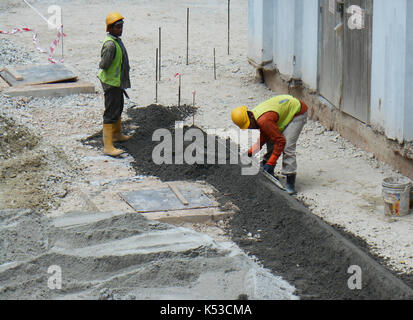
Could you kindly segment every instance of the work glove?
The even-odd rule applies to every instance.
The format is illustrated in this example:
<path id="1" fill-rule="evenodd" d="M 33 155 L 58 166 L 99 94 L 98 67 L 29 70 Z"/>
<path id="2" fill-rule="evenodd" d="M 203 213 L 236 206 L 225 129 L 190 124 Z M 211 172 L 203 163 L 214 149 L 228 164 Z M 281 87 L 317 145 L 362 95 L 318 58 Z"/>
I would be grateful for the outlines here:
<path id="1" fill-rule="evenodd" d="M 274 171 L 275 167 L 276 166 L 272 165 L 265 164 L 264 166 L 263 164 L 262 170 L 272 175 L 274 175 Z"/>
<path id="2" fill-rule="evenodd" d="M 266 163 L 267 161 L 266 160 L 262 160 L 260 163 L 260 167 L 263 168 L 263 167 Z"/>

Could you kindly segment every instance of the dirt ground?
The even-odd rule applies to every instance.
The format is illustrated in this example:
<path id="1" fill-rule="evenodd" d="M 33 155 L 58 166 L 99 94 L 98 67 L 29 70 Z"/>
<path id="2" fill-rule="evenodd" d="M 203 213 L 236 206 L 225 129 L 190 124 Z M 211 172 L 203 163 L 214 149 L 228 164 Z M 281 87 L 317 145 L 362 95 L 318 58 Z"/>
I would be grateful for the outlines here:
<path id="1" fill-rule="evenodd" d="M 234 129 L 229 113 L 235 106 L 246 105 L 250 108 L 276 94 L 255 80 L 255 69 L 247 63 L 247 1 L 231 0 L 231 30 L 230 55 L 227 55 L 227 3 L 222 1 L 199 1 L 195 7 L 191 1 L 123 1 L 115 6 L 112 2 L 68 0 L 52 1 L 39 0 L 30 2 L 46 15 L 48 6 L 54 3 L 62 7 L 65 30 L 64 51 L 65 62 L 84 80 L 92 82 L 96 86 L 97 94 L 71 96 L 60 98 L 22 98 L 0 97 L 1 109 L 0 125 L 2 129 L 0 175 L 0 208 L 29 208 L 39 210 L 52 217 L 83 210 L 114 209 L 105 199 L 104 188 L 108 187 L 113 179 L 134 179 L 137 175 L 135 170 L 140 164 L 130 155 L 120 159 L 103 157 L 99 148 L 81 143 L 85 139 L 101 133 L 103 102 L 102 90 L 97 79 L 100 46 L 105 34 L 104 18 L 108 12 L 116 10 L 125 15 L 123 40 L 128 50 L 131 67 L 132 88 L 128 91 L 130 98 L 126 103 L 124 117 L 129 133 L 139 132 L 146 120 L 132 121 L 135 110 L 155 103 L 155 51 L 158 46 L 158 31 L 162 29 L 162 51 L 161 78 L 158 88 L 158 103 L 167 106 L 176 105 L 178 101 L 178 79 L 173 75 L 182 73 L 181 104 L 192 105 L 195 91 L 195 125 L 206 131 L 220 128 L 222 138 L 230 136 Z M 358 238 L 394 272 L 407 276 L 413 272 L 413 215 L 397 218 L 385 216 L 381 194 L 383 178 L 400 175 L 389 166 L 375 160 L 373 156 L 355 148 L 335 132 L 326 130 L 318 123 L 310 120 L 304 129 L 298 144 L 299 174 L 297 178 L 298 200 L 316 215 Z M 47 47 L 54 38 L 56 32 L 48 29 L 45 22 L 23 3 L 5 0 L 0 3 L 0 30 L 10 30 L 15 27 L 29 27 L 37 30 L 41 47 Z M 20 64 L 30 62 L 47 63 L 47 56 L 36 51 L 32 44 L 32 33 L 21 33 L 10 36 L 0 35 L 0 46 L 7 47 L 6 52 L 0 51 L 0 64 Z M 250 238 L 263 232 L 265 225 L 277 226 L 280 222 L 268 214 L 262 221 L 242 229 L 243 217 L 233 226 L 239 237 Z M 190 8 L 189 64 L 186 65 L 186 7 Z M 224 237 L 219 226 L 205 227 L 198 225 L 198 229 Z M 217 80 L 214 80 L 213 59 L 213 48 L 216 48 Z M 126 205 L 115 209 L 130 211 L 130 207 Z M 190 116 L 185 123 L 191 125 L 194 119 Z M 12 50 L 16 50 L 11 57 L 5 58 Z M 8 134 L 8 140 L 4 139 L 4 131 Z M 58 48 L 56 57 L 61 56 Z"/>

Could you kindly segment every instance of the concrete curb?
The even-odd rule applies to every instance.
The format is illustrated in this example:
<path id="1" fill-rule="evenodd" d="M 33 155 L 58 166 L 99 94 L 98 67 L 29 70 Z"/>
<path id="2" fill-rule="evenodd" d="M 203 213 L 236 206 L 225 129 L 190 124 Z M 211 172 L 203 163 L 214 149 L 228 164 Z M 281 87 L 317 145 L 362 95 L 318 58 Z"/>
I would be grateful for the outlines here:
<path id="1" fill-rule="evenodd" d="M 386 292 L 386 295 L 399 299 L 408 300 L 413 299 L 413 289 L 366 253 L 348 239 L 347 239 L 330 225 L 317 216 L 313 214 L 299 202 L 279 189 L 264 177 L 260 177 L 259 182 L 273 192 L 278 194 L 282 193 L 286 200 L 292 208 L 303 213 L 305 218 L 309 224 L 314 224 L 319 228 L 321 232 L 325 233 L 328 239 L 330 248 L 344 254 L 344 259 L 351 265 L 359 266 L 362 271 L 362 279 L 363 289 L 367 287 L 372 291 L 381 292 Z M 349 279 L 353 275 L 349 273 L 348 275 Z"/>

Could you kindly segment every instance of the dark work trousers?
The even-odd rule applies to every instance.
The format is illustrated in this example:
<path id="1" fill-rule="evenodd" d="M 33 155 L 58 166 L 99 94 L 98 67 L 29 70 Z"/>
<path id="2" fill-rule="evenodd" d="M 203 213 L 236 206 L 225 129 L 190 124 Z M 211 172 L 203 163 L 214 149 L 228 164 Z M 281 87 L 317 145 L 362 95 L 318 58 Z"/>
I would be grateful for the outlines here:
<path id="1" fill-rule="evenodd" d="M 118 87 L 111 87 L 105 91 L 104 96 L 105 110 L 103 116 L 103 124 L 113 124 L 117 122 L 120 118 L 123 111 L 124 105 L 124 94 L 122 89 Z"/>

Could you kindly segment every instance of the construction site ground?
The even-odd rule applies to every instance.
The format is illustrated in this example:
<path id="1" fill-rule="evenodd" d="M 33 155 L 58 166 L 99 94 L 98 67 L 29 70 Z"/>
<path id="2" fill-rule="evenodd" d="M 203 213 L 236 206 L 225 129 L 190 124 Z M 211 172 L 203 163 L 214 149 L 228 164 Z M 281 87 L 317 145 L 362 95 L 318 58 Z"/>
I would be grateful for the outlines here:
<path id="1" fill-rule="evenodd" d="M 377 161 L 374 156 L 354 147 L 337 133 L 309 119 L 300 137 L 297 149 L 298 166 L 297 195 L 292 197 L 263 183 L 257 176 L 239 177 L 235 168 L 189 165 L 154 165 L 150 156 L 156 143 L 150 139 L 155 128 L 172 129 L 176 120 L 214 133 L 224 139 L 236 133 L 230 114 L 233 108 L 240 105 L 254 106 L 280 92 L 273 92 L 257 80 L 255 70 L 248 62 L 247 1 L 231 1 L 230 47 L 227 53 L 227 1 L 221 1 L 171 1 L 92 1 L 68 0 L 55 1 L 37 0 L 29 2 L 46 15 L 49 5 L 61 5 L 64 22 L 64 61 L 80 78 L 95 85 L 96 93 L 44 98 L 0 96 L 0 229 L 3 252 L 0 257 L 0 299 L 19 299 L 204 299 L 332 299 L 405 298 L 404 293 L 379 290 L 370 274 L 366 277 L 368 289 L 356 291 L 348 289 L 348 268 L 353 264 L 337 243 L 320 231 L 319 225 L 307 217 L 307 213 L 321 219 L 368 257 L 390 272 L 383 277 L 408 291 L 413 283 L 413 215 L 390 217 L 385 215 L 382 194 L 383 178 L 401 176 L 388 165 Z M 105 35 L 105 15 L 111 11 L 120 11 L 125 17 L 123 39 L 129 55 L 132 84 L 123 114 L 124 130 L 134 138 L 124 144 L 115 145 L 128 151 L 120 158 L 103 156 L 101 136 L 104 103 L 102 89 L 97 76 L 101 45 Z M 168 183 L 178 186 L 196 186 L 217 203 L 215 207 L 164 212 L 138 213 L 119 196 L 123 192 L 167 187 Z M 57 34 L 24 2 L 5 0 L 0 3 L 0 30 L 28 27 L 37 31 L 40 46 L 47 47 Z M 50 62 L 33 45 L 31 32 L 0 36 L 0 66 Z M 65 292 L 55 292 L 46 286 L 48 275 L 44 270 L 52 265 L 73 266 L 63 270 Z M 160 27 L 162 31 L 161 73 L 155 106 L 155 57 Z M 189 52 L 186 63 L 186 9 L 190 7 Z M 178 80 L 177 73 L 181 74 L 181 105 L 178 109 Z M 216 81 L 214 77 L 213 48 L 216 52 Z M 58 46 L 54 56 L 62 56 Z M 195 103 L 194 117 L 190 107 Z"/>

